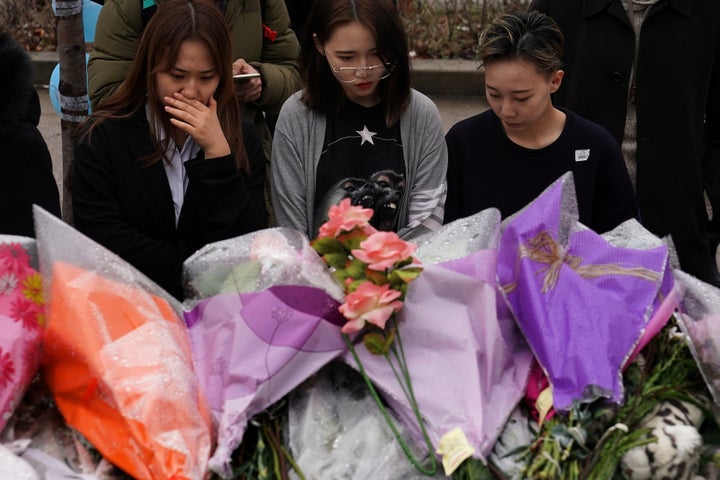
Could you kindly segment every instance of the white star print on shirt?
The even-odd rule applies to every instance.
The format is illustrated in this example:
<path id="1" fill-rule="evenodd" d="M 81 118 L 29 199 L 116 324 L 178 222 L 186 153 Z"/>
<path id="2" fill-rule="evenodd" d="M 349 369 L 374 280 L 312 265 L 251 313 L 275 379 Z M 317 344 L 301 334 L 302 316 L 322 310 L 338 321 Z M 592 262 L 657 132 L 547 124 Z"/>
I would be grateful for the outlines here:
<path id="1" fill-rule="evenodd" d="M 364 126 L 363 130 L 361 131 L 355 131 L 360 135 L 361 139 L 361 145 L 362 145 L 367 141 L 373 145 L 374 145 L 374 141 L 373 141 L 372 137 L 378 133 L 376 132 L 372 132 L 368 130 L 367 126 Z"/>

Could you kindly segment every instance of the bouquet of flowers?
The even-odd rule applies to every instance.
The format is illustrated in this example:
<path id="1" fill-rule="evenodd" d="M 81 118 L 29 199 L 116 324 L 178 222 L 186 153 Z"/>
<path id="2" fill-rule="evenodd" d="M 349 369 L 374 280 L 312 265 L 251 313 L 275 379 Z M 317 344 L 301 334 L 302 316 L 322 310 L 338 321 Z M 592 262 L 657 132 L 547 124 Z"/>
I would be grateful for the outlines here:
<path id="1" fill-rule="evenodd" d="M 664 300 L 671 302 L 672 273 L 669 268 L 668 247 L 633 220 L 621 225 L 614 234 L 602 236 L 579 223 L 572 174 L 565 174 L 530 204 L 505 222 L 499 252 L 498 277 L 517 322 L 551 384 L 553 405 L 560 410 L 568 410 L 574 401 L 591 401 L 603 396 L 619 404 L 623 398 L 622 371 L 654 314 L 660 311 L 658 321 L 662 324 L 667 321 L 674 308 L 659 308 Z"/>
<path id="2" fill-rule="evenodd" d="M 578 223 L 571 176 L 563 177 L 521 212 L 502 223 L 494 208 L 448 225 L 410 245 L 391 232 L 378 232 L 367 223 L 372 213 L 345 200 L 330 209 L 328 220 L 312 243 L 301 232 L 277 227 L 205 246 L 185 263 L 187 301 L 181 305 L 126 263 L 52 217 L 36 210 L 38 241 L 47 306 L 35 295 L 40 278 L 30 269 L 21 281 L 18 267 L 32 252 L 32 243 L 0 242 L 0 289 L 36 302 L 34 306 L 0 296 L 0 315 L 9 308 L 10 318 L 48 320 L 44 350 L 44 377 L 68 425 L 85 435 L 87 448 L 135 477 L 301 479 L 438 477 L 440 457 L 447 476 L 457 480 L 485 478 L 648 479 L 655 475 L 683 479 L 700 470 L 710 478 L 720 449 L 704 448 L 702 421 L 711 419 L 720 394 L 720 348 L 715 340 L 720 308 L 720 291 L 676 271 L 674 288 L 666 244 L 631 221 L 601 237 Z M 522 401 L 524 393 L 541 384 L 549 386 L 530 407 L 558 409 L 536 422 Z M 61 472 L 55 456 L 30 447 L 21 457 Z M 0 334 L 0 385 L 11 375 Z M 538 366 L 528 385 L 532 361 Z M 396 462 L 405 454 L 411 462 Z"/>
<path id="3" fill-rule="evenodd" d="M 35 207 L 36 227 L 41 268 L 49 295 L 48 318 L 41 361 L 43 378 L 67 424 L 78 430 L 107 459 L 135 478 L 156 479 L 201 479 L 205 477 L 213 442 L 212 422 L 206 400 L 198 384 L 188 334 L 180 313 L 179 303 L 129 264 L 51 215 Z"/>
<path id="4" fill-rule="evenodd" d="M 706 293 L 684 296 L 674 285 L 667 245 L 632 219 L 601 236 L 578 223 L 572 176 L 564 175 L 524 209 L 505 221 L 500 250 L 499 279 L 509 304 L 542 370 L 528 386 L 529 391 L 546 378 L 547 389 L 534 396 L 531 407 L 540 411 L 537 423 L 525 413 L 509 422 L 491 458 L 509 478 L 610 479 L 692 478 L 699 463 L 702 440 L 699 431 L 707 410 L 707 391 L 688 347 L 688 336 L 678 332 L 678 325 L 693 333 L 709 324 L 694 323 L 683 313 L 679 321 L 675 309 L 693 311 L 692 316 L 704 321 L 713 317 L 709 301 L 697 309 L 697 298 L 712 298 Z M 696 346 L 709 337 L 701 334 L 691 338 Z M 527 412 L 528 408 L 520 404 L 518 411 Z M 552 407 L 558 413 L 545 416 Z"/>
<path id="5" fill-rule="evenodd" d="M 354 281 L 368 274 L 378 279 L 394 279 L 390 269 L 374 272 L 363 266 L 351 279 L 353 250 L 359 250 L 363 235 L 336 233 L 341 240 L 353 238 L 357 245 L 346 245 L 343 253 L 329 235 L 312 243 L 325 242 L 327 261 L 337 262 L 337 268 L 329 267 L 300 232 L 280 227 L 208 245 L 185 262 L 188 307 L 193 307 L 185 313 L 200 380 L 219 425 L 218 446 L 210 462 L 211 468 L 225 477 L 250 478 L 262 471 L 281 472 L 272 478 L 284 478 L 282 463 L 291 464 L 299 478 L 335 478 L 369 470 L 362 457 L 346 470 L 347 458 L 337 456 L 344 441 L 356 456 L 373 432 L 379 439 L 410 434 L 414 443 L 401 443 L 407 449 L 429 442 L 440 447 L 444 434 L 460 428 L 467 437 L 461 454 L 484 459 L 516 402 L 521 398 L 529 368 L 530 353 L 522 343 L 509 315 L 496 315 L 496 251 L 499 216 L 488 212 L 447 227 L 423 241 L 422 253 L 429 262 L 410 284 L 396 280 L 396 286 L 407 291 L 388 303 L 403 302 L 401 310 L 392 310 L 385 323 L 386 330 L 394 325 L 396 338 L 401 326 L 405 325 L 401 341 L 405 367 L 416 364 L 412 385 L 416 412 L 424 405 L 421 425 L 406 394 L 401 367 L 393 368 L 383 355 L 374 355 L 366 348 L 349 350 L 346 341 L 361 339 L 364 332 L 378 333 L 386 346 L 386 332 L 368 321 L 359 332 L 350 331 L 344 341 L 340 327 L 351 328 L 339 309 Z M 336 356 L 355 367 L 362 366 L 366 379 L 357 373 L 362 388 L 369 381 L 377 399 L 382 391 L 384 415 L 399 420 L 394 435 L 371 397 L 363 418 L 364 427 L 354 437 L 356 412 L 336 411 L 349 391 L 357 392 L 357 382 L 340 391 L 330 389 L 325 367 L 319 376 L 313 375 Z M 403 455 L 400 447 L 382 449 L 384 460 L 373 454 L 373 467 L 387 478 L 410 478 L 396 460 Z M 303 394 L 292 395 L 288 402 L 291 417 L 286 425 L 282 414 L 285 395 L 298 388 L 314 401 L 294 401 Z M 332 212 L 356 213 L 357 208 L 341 203 Z M 283 444 L 282 431 L 287 427 L 290 445 Z M 404 269 L 420 267 L 407 257 Z M 352 394 L 351 401 L 358 404 L 358 395 Z M 293 420 L 301 417 L 306 428 Z M 394 362 L 392 350 L 385 354 Z M 318 408 L 321 403 L 334 408 Z"/>
<path id="6" fill-rule="evenodd" d="M 343 293 L 303 234 L 286 228 L 273 228 L 206 245 L 184 263 L 187 290 L 185 319 L 190 337 L 200 384 L 206 395 L 218 427 L 218 443 L 210 461 L 210 468 L 226 479 L 245 470 L 248 478 L 255 478 L 264 468 L 284 470 L 283 464 L 298 470 L 282 444 L 277 425 L 282 409 L 273 407 L 291 391 L 346 349 L 340 333 L 343 318 L 338 309 Z M 254 416 L 260 426 L 257 440 L 253 440 L 254 429 L 250 421 Z M 260 452 L 273 453 L 266 459 Z"/>
<path id="7" fill-rule="evenodd" d="M 396 233 L 377 231 L 368 223 L 374 211 L 351 205 L 349 198 L 330 208 L 327 222 L 321 226 L 318 237 L 310 243 L 331 269 L 334 276 L 344 288 L 346 294 L 345 301 L 339 308 L 347 321 L 341 330 L 359 371 L 407 457 L 420 472 L 433 476 L 437 468 L 433 447 L 426 430 L 417 403 L 395 315 L 402 307 L 409 283 L 418 277 L 422 270 L 413 257 L 416 246 L 401 240 Z M 430 464 L 426 467 L 412 453 L 389 414 L 366 373 L 349 335 L 358 335 L 369 352 L 382 356 L 386 359 L 412 408 L 428 449 Z"/>
<path id="8" fill-rule="evenodd" d="M 45 322 L 44 305 L 41 274 L 30 263 L 36 263 L 34 239 L 0 234 L 0 322 L 1 326 L 0 331 L 0 432 L 17 406 L 36 372 L 39 365 L 42 330 Z"/>

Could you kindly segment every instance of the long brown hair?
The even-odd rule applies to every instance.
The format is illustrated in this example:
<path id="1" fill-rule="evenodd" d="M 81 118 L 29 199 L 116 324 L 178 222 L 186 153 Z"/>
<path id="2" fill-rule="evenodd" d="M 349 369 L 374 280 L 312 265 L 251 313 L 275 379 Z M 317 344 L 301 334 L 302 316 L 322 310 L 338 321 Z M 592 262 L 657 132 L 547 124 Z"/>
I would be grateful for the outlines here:
<path id="1" fill-rule="evenodd" d="M 171 132 L 171 124 L 157 89 L 157 74 L 172 69 L 180 48 L 184 41 L 201 41 L 207 46 L 220 80 L 214 96 L 218 106 L 217 112 L 222 129 L 234 154 L 239 169 L 248 170 L 248 160 L 243 144 L 240 108 L 236 98 L 232 74 L 232 62 L 230 34 L 219 8 L 211 0 L 167 0 L 159 5 L 157 11 L 149 21 L 139 42 L 135 58 L 125 79 L 114 93 L 98 105 L 84 125 L 80 137 L 81 141 L 91 135 L 93 129 L 109 118 L 124 118 L 130 116 L 147 102 L 152 116 L 158 119 L 162 128 L 167 133 L 165 142 L 158 141 L 158 132 L 152 131 L 153 152 L 148 158 L 138 159 L 147 165 L 164 159 Z M 151 131 L 155 127 L 151 121 Z"/>
<path id="2" fill-rule="evenodd" d="M 305 27 L 301 46 L 300 67 L 306 84 L 302 99 L 311 109 L 331 116 L 337 114 L 345 101 L 345 95 L 326 60 L 317 50 L 313 34 L 322 45 L 329 40 L 336 28 L 358 21 L 374 33 L 378 53 L 383 62 L 394 66 L 391 75 L 380 82 L 378 87 L 381 98 L 384 104 L 386 125 L 391 126 L 395 124 L 409 104 L 410 94 L 410 68 L 407 36 L 399 17 L 397 9 L 391 0 L 315 0 L 314 4 Z"/>

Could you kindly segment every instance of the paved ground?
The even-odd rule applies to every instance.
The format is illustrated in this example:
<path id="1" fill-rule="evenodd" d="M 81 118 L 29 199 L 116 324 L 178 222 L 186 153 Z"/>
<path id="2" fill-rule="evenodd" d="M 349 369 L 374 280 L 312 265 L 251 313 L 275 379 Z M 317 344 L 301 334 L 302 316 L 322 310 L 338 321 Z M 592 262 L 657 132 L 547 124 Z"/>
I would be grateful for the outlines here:
<path id="1" fill-rule="evenodd" d="M 42 113 L 39 128 L 49 147 L 53 159 L 55 176 L 58 181 L 62 178 L 62 141 L 60 119 L 53 108 L 46 88 L 39 88 L 38 91 L 40 96 Z M 483 97 L 475 96 L 432 96 L 440 112 L 443 122 L 443 127 L 445 131 L 458 121 L 485 110 L 488 106 Z"/>

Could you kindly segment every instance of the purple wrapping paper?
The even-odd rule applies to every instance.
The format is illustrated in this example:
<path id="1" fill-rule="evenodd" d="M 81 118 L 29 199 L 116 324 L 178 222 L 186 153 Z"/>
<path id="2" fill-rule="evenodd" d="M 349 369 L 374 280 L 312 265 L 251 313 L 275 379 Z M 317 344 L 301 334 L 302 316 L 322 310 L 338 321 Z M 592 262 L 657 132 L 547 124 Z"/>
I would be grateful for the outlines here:
<path id="1" fill-rule="evenodd" d="M 209 462 L 213 470 L 227 477 L 231 452 L 239 445 L 248 420 L 281 398 L 335 357 L 347 351 L 339 330 L 344 321 L 338 311 L 338 287 L 320 258 L 296 232 L 285 229 L 272 229 L 207 246 L 185 264 L 190 291 L 198 293 L 190 302 L 194 307 L 186 316 L 199 377 L 219 426 L 218 448 Z M 412 284 L 399 318 L 409 367 L 422 413 L 430 424 L 433 444 L 437 446 L 440 435 L 460 425 L 482 459 L 488 454 L 507 417 L 523 395 L 532 356 L 503 303 L 499 305 L 502 316 L 497 317 L 496 254 L 499 214 L 492 212 L 459 221 L 430 236 L 422 251 L 445 266 L 425 264 L 426 270 Z M 356 350 L 366 359 L 370 377 L 387 393 L 390 402 L 409 429 L 418 428 L 407 403 L 384 358 L 371 357 L 362 346 Z"/>
<path id="2" fill-rule="evenodd" d="M 185 315 L 188 326 L 198 375 L 218 425 L 218 445 L 209 462 L 210 468 L 225 477 L 230 477 L 230 455 L 241 442 L 248 420 L 274 403 L 347 348 L 339 331 L 344 321 L 337 308 L 343 292 L 304 235 L 297 231 L 285 228 L 273 228 L 207 245 L 183 263 L 188 296 L 184 304 L 188 311 Z"/>
<path id="3" fill-rule="evenodd" d="M 219 425 L 218 446 L 210 461 L 211 469 L 226 477 L 230 475 L 230 455 L 240 443 L 248 420 L 277 401 L 347 348 L 339 330 L 344 321 L 338 310 L 339 303 L 320 289 L 304 286 L 275 286 L 261 292 L 240 294 L 220 294 L 199 302 L 194 309 L 186 314 L 199 379 L 214 415 Z"/>
<path id="4" fill-rule="evenodd" d="M 555 409 L 566 410 L 575 400 L 590 401 L 601 395 L 619 403 L 623 398 L 621 370 L 662 298 L 669 294 L 672 281 L 668 267 L 668 249 L 663 245 L 639 249 L 612 245 L 601 236 L 578 223 L 572 174 L 565 174 L 534 201 L 505 222 L 499 250 L 498 277 L 510 307 L 524 335 L 551 383 Z M 644 235 L 655 238 L 638 226 L 630 237 Z M 543 239 L 541 247 L 532 242 Z M 637 242 L 637 238 L 631 238 L 628 243 Z"/>
<path id="5" fill-rule="evenodd" d="M 436 265 L 424 264 L 422 274 L 410 284 L 404 306 L 398 316 L 399 328 L 415 395 L 432 443 L 436 447 L 444 434 L 456 427 L 460 427 L 475 450 L 475 457 L 485 460 L 510 414 L 524 394 L 532 356 L 507 311 L 501 307 L 499 316 L 496 310 L 497 293 L 495 283 L 496 250 L 488 249 Z M 422 436 L 410 406 L 385 358 L 370 354 L 362 344 L 357 344 L 356 350 L 369 377 L 385 394 L 387 401 L 409 430 L 418 445 L 422 445 Z M 349 351 L 342 359 L 351 366 L 357 368 Z"/>

